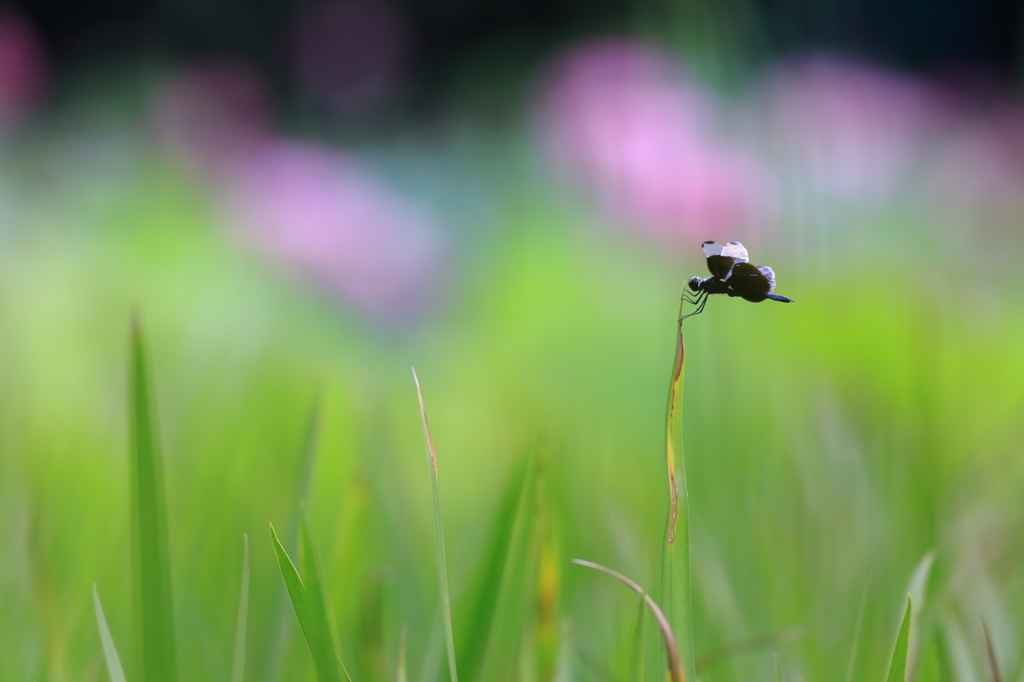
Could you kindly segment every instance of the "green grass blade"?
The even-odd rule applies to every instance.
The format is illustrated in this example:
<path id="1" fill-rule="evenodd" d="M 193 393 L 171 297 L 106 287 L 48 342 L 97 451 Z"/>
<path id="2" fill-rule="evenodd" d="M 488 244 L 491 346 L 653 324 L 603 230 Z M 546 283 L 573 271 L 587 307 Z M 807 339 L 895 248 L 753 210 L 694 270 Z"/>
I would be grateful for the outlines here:
<path id="1" fill-rule="evenodd" d="M 306 590 L 309 615 L 314 624 L 314 630 L 317 634 L 316 639 L 316 646 L 319 650 L 319 657 L 330 670 L 330 677 L 325 679 L 333 679 L 340 673 L 347 681 L 352 682 L 338 652 L 338 639 L 331 606 L 325 585 L 323 568 L 319 552 L 316 547 L 307 515 L 303 511 L 300 529 L 303 583 Z M 309 641 L 311 651 L 314 645 Z"/>
<path id="2" fill-rule="evenodd" d="M 294 555 L 298 556 L 299 550 L 298 541 L 301 522 L 301 502 L 309 497 L 310 484 L 315 466 L 319 438 L 322 406 L 322 395 L 318 391 L 312 402 L 304 429 L 297 462 L 297 473 L 294 491 L 295 513 L 288 525 L 288 532 L 294 543 L 288 547 Z M 286 596 L 278 605 L 277 631 L 274 636 L 268 664 L 263 673 L 263 680 L 276 680 L 280 679 L 289 644 L 292 638 L 295 620 L 287 616 L 289 601 Z"/>
<path id="3" fill-rule="evenodd" d="M 298 572 L 279 539 L 271 522 L 270 527 L 271 538 L 274 546 L 275 552 L 285 585 L 294 610 L 301 627 L 304 627 L 304 623 L 307 618 L 306 614 L 308 610 L 306 592 L 305 587 Z"/>
<path id="4" fill-rule="evenodd" d="M 249 592 L 249 549 L 247 535 L 243 533 L 244 545 L 243 565 L 240 600 L 234 648 L 231 679 L 232 682 L 242 682 L 244 677 L 245 654 Z"/>
<path id="5" fill-rule="evenodd" d="M 95 583 L 93 584 L 94 609 L 109 677 L 111 682 L 126 682 L 125 675 L 111 634 L 105 617 Z"/>
<path id="6" fill-rule="evenodd" d="M 527 487 L 534 479 L 529 473 L 529 463 L 524 463 L 520 470 L 510 477 L 502 496 L 484 555 L 486 561 L 474 585 L 466 593 L 466 603 L 471 605 L 459 638 L 458 665 L 465 678 L 472 680 L 479 678 L 495 625 L 495 616 L 505 580 L 511 572 L 508 567 L 510 551 L 519 550 L 523 542 L 516 542 L 515 528 L 522 504 L 528 504 L 532 497 Z"/>
<path id="7" fill-rule="evenodd" d="M 400 638 L 397 671 L 397 682 L 408 682 L 407 669 L 407 641 L 408 627 L 407 624 L 402 627 Z"/>
<path id="8" fill-rule="evenodd" d="M 436 454 L 429 429 L 426 411 L 417 375 L 413 367 L 412 371 L 420 405 L 428 456 L 428 461 L 430 470 L 433 505 L 435 548 L 440 596 L 444 622 L 444 630 L 449 670 L 451 682 L 457 682 L 457 673 L 447 575 L 441 506 L 438 472 Z"/>
<path id="9" fill-rule="evenodd" d="M 905 611 L 897 637 L 886 681 L 891 682 L 905 682 L 906 671 L 909 649 L 910 629 L 912 606 L 911 597 L 908 595 Z"/>
<path id="10" fill-rule="evenodd" d="M 780 661 L 777 652 L 774 656 L 776 677 L 776 682 L 783 682 L 783 680 Z"/>
<path id="11" fill-rule="evenodd" d="M 641 597 L 638 609 L 636 622 L 633 631 L 633 636 L 631 642 L 629 660 L 629 666 L 626 678 L 627 682 L 643 682 L 644 674 L 644 653 L 645 631 L 644 626 L 645 622 L 644 617 L 645 600 Z"/>
<path id="12" fill-rule="evenodd" d="M 142 667 L 141 678 L 149 682 L 173 682 L 176 678 L 176 665 L 173 622 L 170 566 L 167 538 L 167 518 L 162 463 L 157 441 L 156 425 L 152 412 L 143 340 L 138 320 L 134 317 L 131 329 L 131 377 L 130 381 L 131 419 L 130 449 L 131 453 L 131 497 L 134 544 L 133 562 L 134 566 L 136 602 Z"/>
<path id="13" fill-rule="evenodd" d="M 662 600 L 667 616 L 677 637 L 686 674 L 689 679 L 696 679 L 692 623 L 689 508 L 682 443 L 681 412 L 685 363 L 685 346 L 682 331 L 682 300 L 681 296 L 677 327 L 675 359 L 669 387 L 666 415 L 666 446 L 665 453 L 669 487 L 669 507 L 662 556 Z"/>
<path id="14" fill-rule="evenodd" d="M 270 531 L 279 565 L 285 585 L 317 670 L 318 678 L 321 682 L 340 682 L 343 674 L 341 663 L 336 653 L 327 615 L 322 598 L 316 604 L 316 598 L 323 594 L 318 585 L 314 591 L 308 588 L 281 543 L 271 523 Z M 311 542 L 306 536 L 306 524 L 302 523 L 299 533 L 303 535 L 300 546 L 304 548 L 306 563 L 315 563 L 316 554 Z M 314 567 L 303 572 L 308 581 L 312 575 L 314 580 L 319 581 L 318 569 Z M 348 678 L 346 672 L 343 677 Z"/>
<path id="15" fill-rule="evenodd" d="M 572 559 L 572 563 L 597 570 L 607 574 L 617 579 L 641 596 L 652 612 L 662 634 L 666 649 L 668 661 L 670 682 L 684 682 L 688 679 L 694 680 L 697 678 L 688 678 L 685 673 L 679 653 L 678 646 L 671 625 L 663 611 L 644 589 L 627 577 L 611 569 L 599 564 L 585 560 L 577 559 Z"/>

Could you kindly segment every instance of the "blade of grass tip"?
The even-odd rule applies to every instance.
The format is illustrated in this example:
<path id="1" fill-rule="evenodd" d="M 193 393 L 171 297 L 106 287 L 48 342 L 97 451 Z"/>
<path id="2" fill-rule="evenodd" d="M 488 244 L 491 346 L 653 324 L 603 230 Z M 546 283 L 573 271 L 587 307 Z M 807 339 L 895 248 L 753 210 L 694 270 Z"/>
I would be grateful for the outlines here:
<path id="1" fill-rule="evenodd" d="M 309 593 L 298 571 L 282 545 L 271 523 L 270 532 L 278 562 L 286 588 L 298 621 L 317 669 L 318 679 L 322 682 L 339 682 L 341 677 L 330 633 L 324 631 L 322 621 L 315 614 L 316 607 L 311 601 Z M 331 646 L 326 655 L 324 650 L 327 646 Z"/>
<path id="2" fill-rule="evenodd" d="M 984 621 L 982 621 L 982 627 L 985 641 L 986 651 L 986 656 L 993 682 L 1003 682 L 1003 678 L 1000 671 L 993 644 L 988 627 Z"/>
<path id="3" fill-rule="evenodd" d="M 295 513 L 288 526 L 290 535 L 295 541 L 289 548 L 297 557 L 299 551 L 298 540 L 301 515 L 299 511 L 301 501 L 308 498 L 312 473 L 315 466 L 320 427 L 323 396 L 321 387 L 314 395 L 306 422 L 300 446 L 297 468 L 296 484 L 294 489 Z M 278 604 L 277 631 L 274 637 L 268 663 L 263 672 L 263 679 L 269 682 L 279 680 L 293 631 L 295 621 L 287 616 L 289 605 L 287 595 Z"/>
<path id="4" fill-rule="evenodd" d="M 447 576 L 438 472 L 436 454 L 430 432 L 420 385 L 414 367 L 412 372 L 419 400 L 430 469 L 433 502 L 435 549 L 440 596 L 443 612 L 446 647 L 451 682 L 457 682 L 457 674 Z"/>
<path id="5" fill-rule="evenodd" d="M 244 673 L 246 638 L 249 591 L 249 548 L 247 534 L 243 534 L 244 546 L 241 592 L 234 647 L 231 678 L 231 682 L 243 682 Z"/>
<path id="6" fill-rule="evenodd" d="M 912 603 L 910 595 L 908 594 L 905 610 L 897 637 L 886 681 L 891 682 L 905 682 L 907 661 L 909 650 L 909 644 Z"/>
<path id="7" fill-rule="evenodd" d="M 315 630 L 318 634 L 318 641 L 317 645 L 320 649 L 320 655 L 326 664 L 330 660 L 331 678 L 339 673 L 347 680 L 351 679 L 340 657 L 337 632 L 329 597 L 325 585 L 323 566 L 319 552 L 315 544 L 308 517 L 303 508 L 300 531 L 303 583 L 305 587 L 309 606 L 309 614 L 316 624 Z"/>
<path id="8" fill-rule="evenodd" d="M 776 682 L 783 682 L 780 660 L 777 651 L 774 655 L 775 666 L 776 678 Z"/>
<path id="9" fill-rule="evenodd" d="M 681 410 L 685 361 L 685 347 L 682 329 L 682 309 L 686 291 L 684 286 L 677 318 L 676 349 L 668 396 L 666 414 L 666 447 L 665 452 L 669 489 L 669 504 L 662 558 L 662 602 L 678 639 L 687 676 L 695 680 L 695 661 L 692 626 L 692 615 L 689 514 L 688 497 L 682 442 L 682 421 Z"/>
<path id="10" fill-rule="evenodd" d="M 616 578 L 642 597 L 653 614 L 661 632 L 667 652 L 669 671 L 669 679 L 673 682 L 684 682 L 688 679 L 684 671 L 675 637 L 671 626 L 662 610 L 643 588 L 627 577 L 611 569 L 599 564 L 585 560 L 577 559 L 572 559 L 572 563 L 597 570 Z"/>
<path id="11" fill-rule="evenodd" d="M 626 679 L 633 682 L 643 682 L 644 674 L 644 643 L 645 639 L 644 622 L 644 613 L 645 601 L 642 595 L 638 607 L 636 622 L 633 631 L 633 636 L 631 642 L 629 661 L 629 667 Z"/>
<path id="12" fill-rule="evenodd" d="M 133 313 L 131 328 L 131 434 L 130 439 L 132 484 L 131 489 L 132 523 L 135 543 L 133 560 L 142 668 L 140 677 L 148 682 L 173 682 L 176 678 L 176 664 L 173 622 L 170 565 L 167 538 L 167 521 L 162 462 L 157 442 L 156 424 L 152 410 L 143 340 L 138 315 Z"/>
<path id="13" fill-rule="evenodd" d="M 95 583 L 93 584 L 94 609 L 101 640 L 102 647 L 109 677 L 112 682 L 126 682 L 125 675 L 111 634 L 105 617 Z"/>
<path id="14" fill-rule="evenodd" d="M 397 672 L 397 682 L 408 682 L 407 671 L 407 643 L 408 625 L 404 624 L 401 631 L 399 645 Z"/>

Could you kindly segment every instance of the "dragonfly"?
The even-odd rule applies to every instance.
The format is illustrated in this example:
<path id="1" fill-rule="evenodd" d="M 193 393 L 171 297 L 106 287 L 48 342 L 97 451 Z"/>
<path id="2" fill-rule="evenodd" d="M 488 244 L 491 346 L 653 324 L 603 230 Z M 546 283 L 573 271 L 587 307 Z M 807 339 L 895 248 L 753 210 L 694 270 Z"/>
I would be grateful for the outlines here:
<path id="1" fill-rule="evenodd" d="M 768 299 L 786 303 L 793 302 L 792 299 L 774 293 L 776 283 L 774 271 L 769 266 L 755 266 L 749 263 L 748 253 L 741 243 L 734 241 L 727 242 L 724 246 L 712 241 L 707 241 L 701 244 L 711 276 L 706 278 L 695 276 L 688 281 L 688 288 L 696 294 L 684 296 L 686 301 L 696 306 L 694 312 L 684 315 L 682 319 L 702 313 L 710 294 L 725 294 L 731 297 L 740 297 L 748 301 L 757 303 Z"/>

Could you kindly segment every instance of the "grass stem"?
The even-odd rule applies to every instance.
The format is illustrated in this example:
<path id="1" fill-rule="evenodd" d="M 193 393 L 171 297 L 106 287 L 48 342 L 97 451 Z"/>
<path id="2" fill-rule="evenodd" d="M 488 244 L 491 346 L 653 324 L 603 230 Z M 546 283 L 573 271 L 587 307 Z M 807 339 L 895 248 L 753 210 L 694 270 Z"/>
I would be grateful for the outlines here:
<path id="1" fill-rule="evenodd" d="M 691 679 L 695 679 L 694 647 L 693 643 L 690 553 L 689 543 L 690 537 L 688 497 L 682 443 L 682 428 L 681 409 L 685 360 L 685 347 L 682 329 L 682 315 L 685 287 L 680 298 L 676 335 L 676 350 L 668 395 L 666 415 L 666 446 L 665 453 L 669 487 L 669 504 L 662 558 L 662 601 L 677 637 L 686 674 Z"/>
<path id="2" fill-rule="evenodd" d="M 438 471 L 436 454 L 429 427 L 420 385 L 414 367 L 412 371 L 420 406 L 430 469 L 433 502 L 435 550 L 441 605 L 443 610 L 444 630 L 448 664 L 451 682 L 458 682 L 452 626 L 446 563 Z"/>

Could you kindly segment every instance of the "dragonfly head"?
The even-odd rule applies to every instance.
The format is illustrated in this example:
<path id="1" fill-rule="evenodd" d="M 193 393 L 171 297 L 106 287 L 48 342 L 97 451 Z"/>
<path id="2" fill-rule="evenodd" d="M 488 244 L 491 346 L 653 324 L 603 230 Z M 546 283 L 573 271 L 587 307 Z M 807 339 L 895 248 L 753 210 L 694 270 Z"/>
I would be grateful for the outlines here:
<path id="1" fill-rule="evenodd" d="M 688 282 L 688 286 L 692 291 L 696 292 L 700 290 L 700 285 L 702 282 L 702 278 L 696 276 L 691 278 Z"/>

